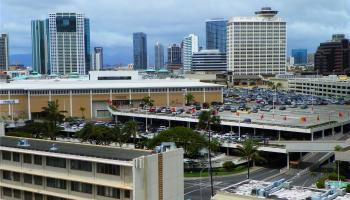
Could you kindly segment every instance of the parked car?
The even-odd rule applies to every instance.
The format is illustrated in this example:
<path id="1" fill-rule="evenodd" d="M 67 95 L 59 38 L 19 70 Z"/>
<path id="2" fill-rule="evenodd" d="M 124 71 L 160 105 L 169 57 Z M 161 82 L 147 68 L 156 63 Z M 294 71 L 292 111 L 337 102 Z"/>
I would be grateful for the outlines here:
<path id="1" fill-rule="evenodd" d="M 279 110 L 286 110 L 286 107 L 285 106 L 281 106 L 280 105 Z"/>

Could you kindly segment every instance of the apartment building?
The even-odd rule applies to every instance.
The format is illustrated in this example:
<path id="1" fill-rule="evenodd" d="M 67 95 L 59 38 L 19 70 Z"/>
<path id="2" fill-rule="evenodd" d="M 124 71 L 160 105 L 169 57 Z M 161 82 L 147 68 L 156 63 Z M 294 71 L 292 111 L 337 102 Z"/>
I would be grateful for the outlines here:
<path id="1" fill-rule="evenodd" d="M 26 200 L 86 200 L 90 199 L 103 200 L 184 200 L 183 165 L 183 150 L 174 148 L 164 151 L 166 147 L 162 146 L 158 152 L 92 145 L 62 142 L 34 139 L 23 139 L 14 137 L 0 136 L 0 199 L 9 200 L 19 199 Z"/>

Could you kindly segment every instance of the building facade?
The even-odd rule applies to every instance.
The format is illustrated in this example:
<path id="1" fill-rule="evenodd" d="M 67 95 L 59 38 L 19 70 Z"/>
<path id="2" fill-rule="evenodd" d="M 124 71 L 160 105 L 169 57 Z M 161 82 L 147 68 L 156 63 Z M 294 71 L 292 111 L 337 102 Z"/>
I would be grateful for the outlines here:
<path id="1" fill-rule="evenodd" d="M 155 68 L 156 70 L 163 69 L 164 67 L 164 47 L 161 43 L 157 42 L 154 47 L 155 57 Z"/>
<path id="2" fill-rule="evenodd" d="M 0 39 L 0 70 L 8 70 L 9 64 L 9 38 L 8 34 L 1 34 Z"/>
<path id="3" fill-rule="evenodd" d="M 50 13 L 49 16 L 49 46 L 50 68 L 50 73 L 63 75 L 71 73 L 85 74 L 89 71 L 90 63 L 91 62 L 89 57 L 90 53 L 90 46 L 89 19 L 84 18 L 84 14 L 80 13 Z"/>
<path id="4" fill-rule="evenodd" d="M 172 71 L 176 70 L 180 70 L 182 67 L 182 49 L 180 45 L 176 44 L 172 44 L 172 45 L 168 47 L 167 54 L 167 66 L 168 70 Z"/>
<path id="5" fill-rule="evenodd" d="M 134 69 L 137 70 L 146 70 L 147 68 L 147 37 L 145 33 L 141 32 L 136 32 L 138 33 L 133 33 L 133 49 L 134 65 Z"/>
<path id="6" fill-rule="evenodd" d="M 183 70 L 184 72 L 189 71 L 191 70 L 192 62 L 192 57 L 193 53 L 198 52 L 198 36 L 194 35 L 195 34 L 191 34 L 184 38 L 183 42 L 183 46 L 182 50 L 183 54 Z"/>
<path id="7" fill-rule="evenodd" d="M 32 20 L 31 23 L 31 27 L 32 49 L 32 66 L 33 70 L 41 74 L 47 74 L 49 70 L 49 66 L 48 47 L 48 38 L 47 33 L 48 33 L 47 29 L 48 29 L 47 25 L 46 20 Z"/>
<path id="8" fill-rule="evenodd" d="M 174 148 L 169 150 L 163 150 L 153 153 L 152 151 L 137 149 L 127 149 L 114 147 L 62 142 L 34 139 L 23 139 L 14 137 L 0 136 L 0 150 L 1 154 L 0 163 L 0 199 L 9 200 L 17 199 L 34 200 L 83 200 L 87 199 L 100 200 L 110 200 L 114 199 L 125 200 L 184 200 L 183 165 L 183 150 Z"/>
<path id="9" fill-rule="evenodd" d="M 91 119 L 110 120 L 111 116 L 108 110 L 108 102 L 112 103 L 116 106 L 138 107 L 145 96 L 150 96 L 154 101 L 154 106 L 182 106 L 184 102 L 184 90 L 192 93 L 195 97 L 196 101 L 200 103 L 209 102 L 222 102 L 222 87 L 224 86 L 191 80 L 181 79 L 174 79 L 170 81 L 165 79 L 136 80 L 132 80 L 132 77 L 128 80 L 126 75 L 112 77 L 101 75 L 97 81 L 89 80 L 71 80 L 67 79 L 51 80 L 31 80 L 15 81 L 8 83 L 4 83 L 0 85 L 0 99 L 13 99 L 18 100 L 18 104 L 8 105 L 0 105 L 0 117 L 12 115 L 19 118 L 34 119 L 39 117 L 43 107 L 47 105 L 48 101 L 58 101 L 60 110 L 66 111 L 66 117 L 83 117 L 79 107 L 85 107 L 85 119 Z"/>
<path id="10" fill-rule="evenodd" d="M 217 49 L 212 49 L 214 50 L 202 50 L 198 52 L 193 54 L 192 59 L 192 66 L 191 70 L 195 72 L 215 72 L 213 73 L 222 72 L 226 72 L 227 68 L 226 58 L 226 54 L 225 52 L 221 52 Z"/>
<path id="11" fill-rule="evenodd" d="M 227 36 L 227 20 L 218 18 L 219 19 L 211 19 L 206 21 L 206 49 L 219 49 L 221 53 L 222 52 L 226 52 Z"/>
<path id="12" fill-rule="evenodd" d="M 103 48 L 101 47 L 96 47 L 94 48 L 93 59 L 93 70 L 100 71 L 98 70 L 102 70 L 103 66 Z"/>
<path id="13" fill-rule="evenodd" d="M 327 42 L 321 43 L 317 50 L 315 54 L 315 59 L 314 61 L 315 65 L 315 69 L 319 74 L 326 75 L 334 74 L 339 75 L 346 74 L 350 75 L 350 44 L 349 40 L 345 38 L 345 35 L 341 34 L 337 34 L 332 36 L 332 40 Z"/>
<path id="14" fill-rule="evenodd" d="M 228 69 L 233 76 L 240 75 L 268 75 L 281 74 L 286 72 L 286 22 L 281 18 L 277 16 L 278 11 L 274 11 L 267 7 L 255 12 L 256 16 L 250 17 L 234 17 L 228 22 L 227 39 L 228 43 L 227 48 Z"/>
<path id="15" fill-rule="evenodd" d="M 294 64 L 297 65 L 304 65 L 308 64 L 308 58 L 307 49 L 292 49 L 292 56 L 294 59 Z"/>

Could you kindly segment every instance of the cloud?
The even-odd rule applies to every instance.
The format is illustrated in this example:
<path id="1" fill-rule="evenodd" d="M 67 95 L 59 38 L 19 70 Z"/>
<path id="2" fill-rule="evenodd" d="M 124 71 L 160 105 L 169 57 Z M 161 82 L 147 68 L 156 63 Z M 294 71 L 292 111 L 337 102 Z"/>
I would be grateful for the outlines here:
<path id="1" fill-rule="evenodd" d="M 132 33 L 140 31 L 147 33 L 149 58 L 151 64 L 153 60 L 153 46 L 156 41 L 160 41 L 165 46 L 174 43 L 179 43 L 187 34 L 194 33 L 198 35 L 201 45 L 205 45 L 205 20 L 216 17 L 229 18 L 235 16 L 251 16 L 257 10 L 264 6 L 269 6 L 280 11 L 279 15 L 287 21 L 288 31 L 288 49 L 302 47 L 314 51 L 320 43 L 329 39 L 333 33 L 343 33 L 350 37 L 350 0 L 338 0 L 334 1 L 326 0 L 212 0 L 105 0 L 95 1 L 85 0 L 1 0 L 0 7 L 0 32 L 10 32 L 11 50 L 12 54 L 30 52 L 30 20 L 35 19 L 44 19 L 51 12 L 60 12 L 64 11 L 77 12 L 83 12 L 91 21 L 91 45 L 105 47 L 104 53 L 112 59 L 108 63 L 127 63 L 132 62 Z"/>

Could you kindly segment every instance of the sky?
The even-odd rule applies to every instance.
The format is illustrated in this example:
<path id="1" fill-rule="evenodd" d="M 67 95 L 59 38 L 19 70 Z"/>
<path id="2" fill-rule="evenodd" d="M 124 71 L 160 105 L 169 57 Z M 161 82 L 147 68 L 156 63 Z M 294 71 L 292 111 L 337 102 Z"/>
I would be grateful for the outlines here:
<path id="1" fill-rule="evenodd" d="M 31 29 L 30 21 L 36 19 L 44 19 L 48 17 L 48 13 L 59 12 L 82 12 L 90 19 L 91 39 L 91 47 L 102 46 L 104 50 L 104 64 L 125 64 L 132 63 L 132 32 L 145 32 L 147 36 L 149 64 L 154 64 L 154 44 L 158 41 L 166 47 L 173 43 L 180 43 L 183 38 L 191 33 L 198 35 L 200 46 L 205 47 L 205 23 L 207 19 L 220 17 L 229 19 L 236 16 L 251 16 L 262 7 L 267 6 L 279 11 L 279 15 L 287 22 L 287 39 L 288 53 L 294 48 L 307 48 L 309 52 L 314 52 L 320 42 L 328 41 L 334 33 L 343 33 L 350 39 L 350 0 L 93 0 L 0 0 L 0 33 L 9 33 L 10 41 L 10 63 L 15 64 L 20 63 L 31 66 Z"/>

